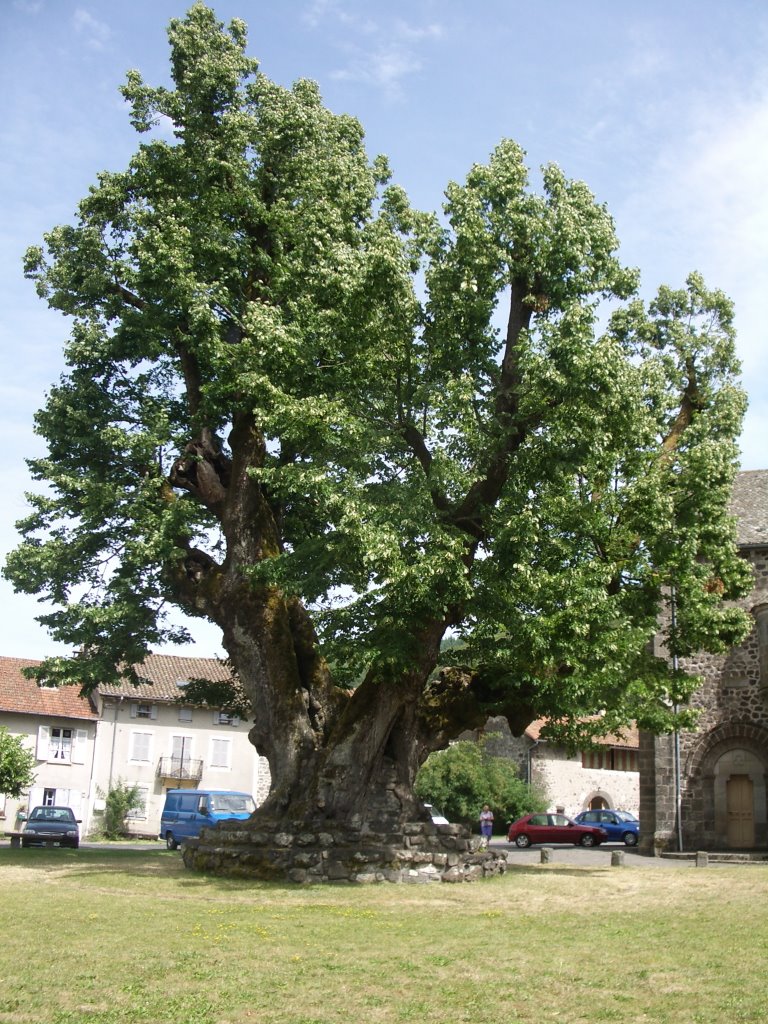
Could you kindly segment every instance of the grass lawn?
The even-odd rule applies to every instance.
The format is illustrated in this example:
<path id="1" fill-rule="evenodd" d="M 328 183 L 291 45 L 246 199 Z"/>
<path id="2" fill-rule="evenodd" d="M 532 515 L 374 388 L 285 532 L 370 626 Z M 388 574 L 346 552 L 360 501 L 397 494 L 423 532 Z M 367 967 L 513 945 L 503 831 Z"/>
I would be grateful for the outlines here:
<path id="1" fill-rule="evenodd" d="M 612 1021 L 693 1024 L 716 1021 L 765 1023 L 768 1018 L 768 867 L 652 868 L 581 868 L 555 864 L 512 868 L 503 879 L 460 885 L 300 888 L 211 878 L 185 872 L 179 855 L 162 850 L 15 850 L 0 846 L 0 1021 L 18 1024 L 322 1024 L 472 1021 L 487 1024 Z"/>

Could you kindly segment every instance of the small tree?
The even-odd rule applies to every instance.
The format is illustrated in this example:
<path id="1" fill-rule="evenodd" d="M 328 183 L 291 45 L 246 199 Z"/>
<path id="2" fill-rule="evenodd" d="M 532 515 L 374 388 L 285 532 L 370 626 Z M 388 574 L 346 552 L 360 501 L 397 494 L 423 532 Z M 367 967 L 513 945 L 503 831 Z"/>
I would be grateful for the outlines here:
<path id="1" fill-rule="evenodd" d="M 545 796 L 519 778 L 517 766 L 508 758 L 488 756 L 483 742 L 459 741 L 445 750 L 432 753 L 418 773 L 415 788 L 418 797 L 441 808 L 451 821 L 476 823 L 481 807 L 487 803 L 493 810 L 496 828 L 508 821 L 531 811 L 543 809 L 547 805 Z"/>
<path id="2" fill-rule="evenodd" d="M 11 735 L 5 727 L 0 727 L 0 793 L 13 798 L 19 798 L 23 791 L 33 783 L 35 778 L 35 758 L 33 753 L 24 746 L 23 740 L 19 737 Z"/>
<path id="3" fill-rule="evenodd" d="M 131 811 L 141 806 L 142 801 L 141 790 L 137 785 L 129 785 L 120 778 L 110 786 L 105 798 L 105 811 L 102 832 L 107 839 L 116 839 L 122 837 L 127 832 L 127 817 Z M 104 794 L 100 790 L 100 795 Z"/>

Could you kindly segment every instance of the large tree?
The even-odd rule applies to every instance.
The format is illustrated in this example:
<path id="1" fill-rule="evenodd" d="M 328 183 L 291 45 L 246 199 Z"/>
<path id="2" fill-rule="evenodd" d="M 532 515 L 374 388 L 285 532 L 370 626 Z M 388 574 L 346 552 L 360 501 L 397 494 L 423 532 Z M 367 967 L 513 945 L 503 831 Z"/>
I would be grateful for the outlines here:
<path id="1" fill-rule="evenodd" d="M 39 671 L 51 681 L 90 687 L 132 669 L 152 647 L 184 635 L 165 615 L 172 608 L 213 621 L 253 710 L 252 742 L 269 761 L 274 786 L 264 812 L 296 820 L 406 820 L 420 814 L 411 783 L 427 754 L 491 715 L 505 715 L 517 732 L 535 717 L 546 717 L 572 737 L 576 728 L 615 730 L 631 718 L 656 729 L 670 728 L 692 685 L 648 647 L 672 591 L 676 599 L 674 650 L 723 649 L 743 633 L 744 617 L 726 602 L 748 587 L 747 571 L 736 555 L 728 506 L 744 399 L 737 383 L 731 304 L 696 276 L 647 305 L 636 298 L 637 274 L 619 263 L 613 221 L 586 186 L 548 165 L 534 190 L 519 146 L 507 140 L 447 191 L 441 216 L 416 213 L 380 158 L 369 161 L 358 121 L 326 110 L 309 80 L 283 89 L 258 71 L 239 20 L 225 27 L 199 3 L 169 28 L 173 87 L 151 88 L 133 71 L 122 89 L 143 142 L 124 172 L 99 174 L 72 225 L 56 228 L 27 255 L 26 270 L 50 305 L 72 319 L 66 371 L 35 420 L 48 454 L 29 463 L 41 487 L 5 571 L 16 587 L 54 603 L 41 621 L 76 654 L 46 660 Z M 151 131 L 160 118 L 174 129 L 172 142 Z M 458 641 L 441 657 L 444 637 Z"/>

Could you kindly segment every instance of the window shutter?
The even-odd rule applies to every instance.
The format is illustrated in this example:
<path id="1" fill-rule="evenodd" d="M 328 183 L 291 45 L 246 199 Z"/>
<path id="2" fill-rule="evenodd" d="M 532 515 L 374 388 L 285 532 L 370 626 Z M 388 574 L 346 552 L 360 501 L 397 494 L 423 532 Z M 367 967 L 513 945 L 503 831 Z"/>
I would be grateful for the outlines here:
<path id="1" fill-rule="evenodd" d="M 38 726 L 38 732 L 36 750 L 36 756 L 37 760 L 48 760 L 50 752 L 50 727 L 45 725 Z"/>
<path id="2" fill-rule="evenodd" d="M 72 747 L 71 758 L 72 763 L 83 764 L 86 762 L 87 739 L 87 731 L 83 729 L 78 729 L 74 731 Z"/>
<path id="3" fill-rule="evenodd" d="M 130 708 L 130 718 L 136 718 L 138 713 L 138 707 L 136 703 L 131 703 Z"/>
<path id="4" fill-rule="evenodd" d="M 152 720 L 156 720 L 158 715 L 158 710 L 157 705 L 153 704 L 152 703 L 150 711 L 150 716 Z"/>

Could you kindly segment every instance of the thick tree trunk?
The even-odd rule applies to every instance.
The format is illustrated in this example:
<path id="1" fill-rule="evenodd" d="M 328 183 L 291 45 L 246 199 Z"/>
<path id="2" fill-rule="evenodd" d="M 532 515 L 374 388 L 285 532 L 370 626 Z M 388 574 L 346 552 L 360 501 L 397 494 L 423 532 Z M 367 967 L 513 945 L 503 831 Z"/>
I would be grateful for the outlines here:
<path id="1" fill-rule="evenodd" d="M 318 649 L 309 618 L 298 602 L 286 603 L 275 591 L 242 596 L 225 631 L 225 646 L 252 705 L 255 719 L 250 736 L 258 752 L 268 759 L 274 786 L 263 808 L 264 815 L 314 823 L 355 823 L 389 828 L 418 817 L 422 811 L 412 792 L 415 775 L 431 746 L 421 705 L 430 675 L 438 661 L 443 624 L 435 624 L 421 632 L 420 654 L 408 671 L 393 677 L 373 670 L 353 692 L 336 688 Z"/>

